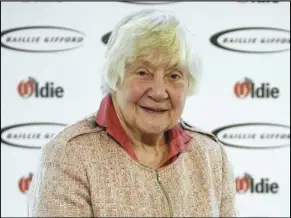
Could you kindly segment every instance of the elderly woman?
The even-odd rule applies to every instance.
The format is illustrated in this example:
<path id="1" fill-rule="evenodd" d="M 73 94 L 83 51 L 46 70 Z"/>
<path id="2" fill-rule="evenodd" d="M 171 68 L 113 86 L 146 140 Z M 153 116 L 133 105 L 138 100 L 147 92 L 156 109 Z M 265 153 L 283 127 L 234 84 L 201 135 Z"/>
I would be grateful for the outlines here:
<path id="1" fill-rule="evenodd" d="M 51 216 L 60 217 L 69 216 L 96 217 L 115 216 L 187 217 L 235 216 L 235 185 L 232 171 L 225 152 L 214 136 L 188 124 L 181 119 L 186 97 L 192 95 L 197 87 L 199 68 L 196 58 L 193 54 L 193 44 L 190 39 L 189 34 L 176 17 L 166 12 L 155 10 L 145 10 L 129 15 L 118 24 L 112 33 L 107 48 L 102 88 L 105 95 L 96 114 L 67 127 L 43 148 L 38 171 L 33 178 L 29 195 L 29 216 Z"/>

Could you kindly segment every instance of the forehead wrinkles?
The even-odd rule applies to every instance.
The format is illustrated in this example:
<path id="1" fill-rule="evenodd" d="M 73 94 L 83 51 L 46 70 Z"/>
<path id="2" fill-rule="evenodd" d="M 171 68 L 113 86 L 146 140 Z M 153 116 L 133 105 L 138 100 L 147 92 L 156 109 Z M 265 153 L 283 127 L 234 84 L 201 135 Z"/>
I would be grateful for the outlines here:
<path id="1" fill-rule="evenodd" d="M 177 52 L 173 54 L 169 54 L 162 52 L 161 52 L 156 49 L 151 49 L 151 51 L 147 52 L 141 52 L 139 56 L 134 59 L 149 66 L 150 67 L 158 68 L 161 67 L 167 69 L 171 68 L 172 67 L 179 67 L 180 63 L 179 56 L 177 53 Z"/>

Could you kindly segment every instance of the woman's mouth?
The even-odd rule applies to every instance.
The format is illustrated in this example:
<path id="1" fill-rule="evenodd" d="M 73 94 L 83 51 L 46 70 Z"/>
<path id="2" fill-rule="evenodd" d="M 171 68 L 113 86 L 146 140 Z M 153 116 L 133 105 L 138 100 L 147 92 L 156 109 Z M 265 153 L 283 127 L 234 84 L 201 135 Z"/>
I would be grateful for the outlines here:
<path id="1" fill-rule="evenodd" d="M 142 106 L 138 106 L 140 107 L 145 111 L 149 113 L 156 113 L 161 114 L 166 112 L 169 110 L 156 108 L 151 108 Z"/>

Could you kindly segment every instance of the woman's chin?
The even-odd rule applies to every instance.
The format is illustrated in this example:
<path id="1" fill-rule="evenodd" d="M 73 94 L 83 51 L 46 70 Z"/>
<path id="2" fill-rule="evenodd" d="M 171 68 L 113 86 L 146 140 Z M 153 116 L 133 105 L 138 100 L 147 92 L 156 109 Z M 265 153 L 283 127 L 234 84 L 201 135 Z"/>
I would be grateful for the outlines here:
<path id="1" fill-rule="evenodd" d="M 165 132 L 167 127 L 167 126 L 160 123 L 150 122 L 152 123 L 146 122 L 141 122 L 138 126 L 139 129 L 143 132 L 147 134 L 161 134 Z"/>

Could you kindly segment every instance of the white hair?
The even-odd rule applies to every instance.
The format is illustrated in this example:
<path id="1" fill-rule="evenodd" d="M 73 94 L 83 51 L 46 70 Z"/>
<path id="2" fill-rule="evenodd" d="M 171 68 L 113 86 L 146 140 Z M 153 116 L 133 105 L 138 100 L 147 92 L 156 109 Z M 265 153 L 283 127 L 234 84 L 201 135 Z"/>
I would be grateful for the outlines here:
<path id="1" fill-rule="evenodd" d="M 193 45 L 194 37 L 185 27 L 181 25 L 178 19 L 173 15 L 168 12 L 154 9 L 146 9 L 131 14 L 122 19 L 116 26 L 112 32 L 108 42 L 105 57 L 105 62 L 102 70 L 101 87 L 103 94 L 113 93 L 123 81 L 126 64 L 131 62 L 135 58 L 141 55 L 146 55 L 150 56 L 156 50 L 164 57 L 161 59 L 167 58 L 171 61 L 176 61 L 187 69 L 189 81 L 188 86 L 188 97 L 194 94 L 198 85 L 199 77 L 201 71 L 199 58 L 195 53 L 197 52 Z"/>

